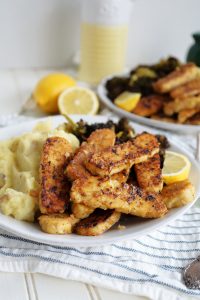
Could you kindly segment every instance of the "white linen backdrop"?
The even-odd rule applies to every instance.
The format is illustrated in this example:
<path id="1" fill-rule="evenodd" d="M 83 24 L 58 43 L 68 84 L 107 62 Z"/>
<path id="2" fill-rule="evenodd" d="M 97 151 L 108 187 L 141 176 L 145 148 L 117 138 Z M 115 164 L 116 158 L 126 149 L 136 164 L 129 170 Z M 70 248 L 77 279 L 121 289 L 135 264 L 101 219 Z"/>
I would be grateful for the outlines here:
<path id="1" fill-rule="evenodd" d="M 80 4 L 85 0 L 46 0 L 42 1 L 38 0 L 0 0 L 0 47 L 1 51 L 0 58 L 0 69 L 4 68 L 58 67 L 67 65 L 79 47 L 80 17 Z M 128 56 L 127 64 L 131 66 L 138 63 L 144 62 L 152 62 L 167 55 L 172 54 L 182 59 L 185 59 L 185 54 L 189 46 L 192 42 L 191 33 L 200 30 L 199 14 L 200 8 L 200 0 L 168 0 L 164 1 L 156 0 L 135 0 L 130 25 Z"/>

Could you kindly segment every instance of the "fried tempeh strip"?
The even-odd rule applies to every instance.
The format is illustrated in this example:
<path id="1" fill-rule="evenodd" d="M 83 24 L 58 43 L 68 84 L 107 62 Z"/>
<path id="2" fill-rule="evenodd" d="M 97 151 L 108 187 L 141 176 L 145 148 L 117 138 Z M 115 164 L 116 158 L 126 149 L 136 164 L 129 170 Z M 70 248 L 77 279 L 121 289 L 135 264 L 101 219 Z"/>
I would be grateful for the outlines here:
<path id="1" fill-rule="evenodd" d="M 92 208 L 80 203 L 72 203 L 71 210 L 72 208 L 72 212 L 76 218 L 83 219 L 89 216 L 94 210 L 94 208 Z M 121 183 L 125 183 L 127 180 L 129 176 L 129 172 L 126 171 L 115 174 L 111 176 L 111 179 L 116 181 L 120 184 Z M 103 181 L 110 179 L 105 177 L 103 180 L 105 180 Z"/>
<path id="2" fill-rule="evenodd" d="M 195 191 L 194 187 L 189 180 L 183 180 L 185 181 L 181 181 L 173 183 L 164 187 L 161 193 L 162 200 L 163 200 L 167 207 L 167 208 L 172 209 L 170 208 L 180 207 L 185 205 L 193 201 L 194 199 Z"/>
<path id="3" fill-rule="evenodd" d="M 189 109 L 200 108 L 200 95 L 196 95 L 198 96 L 190 97 L 191 98 L 178 99 L 178 98 L 171 102 L 165 104 L 164 107 L 164 113 L 169 116 L 173 115 L 174 113 L 178 113 L 182 110 Z"/>
<path id="4" fill-rule="evenodd" d="M 40 226 L 42 230 L 43 231 L 50 234 L 68 234 L 72 233 L 73 228 L 78 221 L 79 223 L 79 219 L 75 218 L 73 215 L 63 214 L 54 214 L 50 215 L 42 215 L 38 218 Z"/>
<path id="5" fill-rule="evenodd" d="M 71 193 L 71 199 L 76 203 L 81 203 L 90 206 L 94 208 L 109 209 L 115 209 L 116 211 L 141 217 L 146 218 L 158 218 L 163 216 L 167 211 L 165 204 L 161 200 L 160 195 L 153 193 L 148 193 L 144 191 L 138 187 L 124 183 L 120 184 L 116 181 L 109 179 L 102 182 L 102 178 L 92 176 L 86 179 L 80 179 L 75 181 L 72 186 Z"/>
<path id="6" fill-rule="evenodd" d="M 71 145 L 65 138 L 59 137 L 51 137 L 46 140 L 44 145 L 41 157 L 40 168 L 40 176 L 41 190 L 39 200 L 39 207 L 41 212 L 46 214 L 59 213 L 63 213 L 69 203 L 69 195 L 70 185 L 64 173 L 68 162 L 68 157 L 72 154 L 72 149 Z"/>
<path id="7" fill-rule="evenodd" d="M 151 96 L 143 97 L 142 97 L 135 108 L 132 112 L 138 115 L 146 117 L 150 116 L 159 112 L 163 106 L 163 103 L 164 99 L 162 95 L 149 95 Z"/>
<path id="8" fill-rule="evenodd" d="M 84 219 L 88 217 L 92 212 L 93 214 L 94 208 L 92 208 L 80 203 L 72 203 L 71 208 L 73 214 L 76 218 L 80 219 Z"/>
<path id="9" fill-rule="evenodd" d="M 71 181 L 75 180 L 79 178 L 85 178 L 91 174 L 86 170 L 86 169 L 84 165 L 89 153 L 92 151 L 97 151 L 114 145 L 115 141 L 115 134 L 113 130 L 109 129 L 101 129 L 94 131 L 89 137 L 87 141 L 87 142 L 82 143 L 82 144 L 78 149 L 70 163 L 68 165 L 66 171 L 66 173 L 68 177 Z"/>
<path id="10" fill-rule="evenodd" d="M 97 209 L 87 218 L 77 223 L 74 229 L 74 232 L 80 235 L 89 236 L 94 236 L 99 235 L 103 233 L 109 229 L 116 223 L 119 221 L 121 215 L 122 214 L 113 210 L 105 210 Z"/>
<path id="11" fill-rule="evenodd" d="M 168 75 L 163 78 L 160 79 L 153 84 L 154 90 L 159 93 L 166 93 L 171 91 L 177 87 L 186 83 L 198 77 L 199 77 L 200 73 L 199 68 L 193 63 L 189 63 L 179 67 L 179 68 L 172 72 Z"/>
<path id="12" fill-rule="evenodd" d="M 176 119 L 175 119 L 171 117 L 165 117 L 158 114 L 159 115 L 155 115 L 151 116 L 151 120 L 152 119 L 165 122 L 172 123 L 177 123 Z"/>
<path id="13" fill-rule="evenodd" d="M 196 114 L 192 117 L 190 118 L 186 121 L 186 124 L 195 125 L 200 125 L 200 112 Z"/>
<path id="14" fill-rule="evenodd" d="M 200 111 L 200 108 L 195 108 L 191 109 L 185 109 L 179 112 L 178 117 L 178 122 L 183 124 L 184 123 L 190 118 Z"/>
<path id="15" fill-rule="evenodd" d="M 141 188 L 148 192 L 158 193 L 162 190 L 163 186 L 162 174 L 160 158 L 159 152 L 145 162 L 134 165 L 134 167 L 136 174 L 137 180 L 140 188 Z"/>
<path id="16" fill-rule="evenodd" d="M 164 104 L 163 110 L 164 112 L 167 116 L 171 116 L 175 113 L 176 107 L 175 101 L 171 101 L 169 102 Z"/>
<path id="17" fill-rule="evenodd" d="M 94 175 L 105 176 L 111 175 L 119 172 L 123 170 L 129 170 L 133 164 L 139 163 L 145 161 L 154 155 L 159 152 L 159 144 L 155 136 L 147 133 L 138 134 L 134 139 L 123 144 L 116 145 L 108 148 L 102 151 L 96 152 L 91 152 L 89 157 L 85 164 L 86 168 Z"/>
<path id="18" fill-rule="evenodd" d="M 179 86 L 171 91 L 170 94 L 171 97 L 175 99 L 177 98 L 181 98 L 180 99 L 191 97 L 200 94 L 200 78 L 196 78 L 198 79 L 195 79 L 186 83 L 186 84 Z"/>

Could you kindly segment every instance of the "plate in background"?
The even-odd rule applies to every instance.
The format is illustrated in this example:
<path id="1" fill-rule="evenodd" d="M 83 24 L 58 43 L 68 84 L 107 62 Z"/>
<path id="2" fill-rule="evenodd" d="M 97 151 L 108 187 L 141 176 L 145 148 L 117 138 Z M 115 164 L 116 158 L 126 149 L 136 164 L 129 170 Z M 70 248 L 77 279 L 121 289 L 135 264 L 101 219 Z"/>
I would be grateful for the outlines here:
<path id="1" fill-rule="evenodd" d="M 125 117 L 132 121 L 149 126 L 172 131 L 186 133 L 190 134 L 194 134 L 198 132 L 200 132 L 200 125 L 185 125 L 167 122 L 163 121 L 155 120 L 137 115 L 133 113 L 128 112 L 118 107 L 111 101 L 107 95 L 107 91 L 105 86 L 107 81 L 108 80 L 112 78 L 114 76 L 110 76 L 105 78 L 104 78 L 100 84 L 98 85 L 97 92 L 100 99 L 106 106 L 117 114 L 122 117 Z M 122 76 L 124 76 L 128 75 L 128 73 L 123 73 Z"/>
<path id="2" fill-rule="evenodd" d="M 6 216 L 0 213 L 0 227 L 5 230 L 22 237 L 42 243 L 63 246 L 81 246 L 81 247 L 101 245 L 134 238 L 152 232 L 152 231 L 170 223 L 183 214 L 194 204 L 200 194 L 200 186 L 199 182 L 200 174 L 200 169 L 199 165 L 191 155 L 189 151 L 185 149 L 179 141 L 171 139 L 171 150 L 179 152 L 189 157 L 192 165 L 191 170 L 190 179 L 194 185 L 196 190 L 196 197 L 193 202 L 183 207 L 171 210 L 166 216 L 160 219 L 156 219 L 148 220 L 131 216 L 126 218 L 121 224 L 127 227 L 123 230 L 118 230 L 116 226 L 100 236 L 93 237 L 74 235 L 76 234 L 62 235 L 51 235 L 41 231 L 38 224 L 25 222 L 16 220 L 14 218 Z M 2 140 L 22 134 L 31 130 L 38 122 L 46 120 L 46 118 L 43 118 L 9 127 L 0 130 L 0 139 Z M 73 121 L 77 121 L 81 118 L 90 123 L 99 122 L 106 122 L 109 118 L 102 116 L 72 116 Z M 53 125 L 56 126 L 66 120 L 60 116 L 56 116 L 52 117 Z M 139 133 L 147 129 L 144 127 L 137 124 L 133 124 L 135 130 Z"/>

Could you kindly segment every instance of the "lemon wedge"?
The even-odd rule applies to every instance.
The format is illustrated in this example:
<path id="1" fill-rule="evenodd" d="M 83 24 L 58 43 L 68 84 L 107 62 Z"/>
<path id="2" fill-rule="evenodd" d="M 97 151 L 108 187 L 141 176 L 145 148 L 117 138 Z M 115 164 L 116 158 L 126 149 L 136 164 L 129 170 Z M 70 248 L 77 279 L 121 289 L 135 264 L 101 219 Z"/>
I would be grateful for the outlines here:
<path id="1" fill-rule="evenodd" d="M 99 102 L 97 97 L 95 93 L 91 90 L 87 88 L 83 87 L 72 87 L 63 92 L 59 97 L 58 101 L 58 105 L 60 113 L 64 115 L 75 114 L 95 115 L 97 113 L 99 106 Z"/>
<path id="2" fill-rule="evenodd" d="M 187 157 L 181 154 L 174 152 L 170 151 L 166 151 L 165 156 L 164 166 L 162 172 L 163 179 L 165 184 L 170 184 L 175 182 L 184 180 L 188 178 L 190 172 L 191 164 Z"/>
<path id="3" fill-rule="evenodd" d="M 115 105 L 116 105 L 121 108 L 125 110 L 130 112 L 135 108 L 139 101 L 141 97 L 141 95 L 140 93 L 124 92 L 123 91 L 114 101 Z"/>
<path id="4" fill-rule="evenodd" d="M 36 102 L 41 109 L 43 111 L 47 113 L 57 113 L 58 111 L 58 97 L 63 90 L 76 85 L 76 83 L 74 79 L 70 76 L 62 73 L 51 73 L 53 74 L 49 74 L 41 79 L 37 84 L 33 92 L 33 97 Z"/>

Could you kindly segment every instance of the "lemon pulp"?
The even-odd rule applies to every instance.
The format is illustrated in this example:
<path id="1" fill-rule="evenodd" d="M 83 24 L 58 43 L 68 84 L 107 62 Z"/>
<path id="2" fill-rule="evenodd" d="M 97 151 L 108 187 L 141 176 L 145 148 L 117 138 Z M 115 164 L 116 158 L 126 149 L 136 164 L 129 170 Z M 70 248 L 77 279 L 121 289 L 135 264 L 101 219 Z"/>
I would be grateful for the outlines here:
<path id="1" fill-rule="evenodd" d="M 164 164 L 162 172 L 163 179 L 166 184 L 170 184 L 175 182 L 184 180 L 188 178 L 190 172 L 191 164 L 187 157 L 181 154 L 174 152 L 170 151 L 166 151 Z"/>
<path id="2" fill-rule="evenodd" d="M 139 101 L 141 97 L 141 95 L 140 93 L 124 92 L 123 91 L 114 101 L 115 105 L 116 105 L 121 108 L 125 110 L 130 112 L 135 108 Z"/>
<path id="3" fill-rule="evenodd" d="M 99 102 L 97 97 L 95 93 L 91 90 L 87 88 L 79 87 L 73 87 L 69 89 L 68 89 L 62 93 L 59 97 L 58 104 L 60 113 L 65 115 L 74 114 L 78 114 L 93 115 L 97 113 L 99 106 Z"/>

